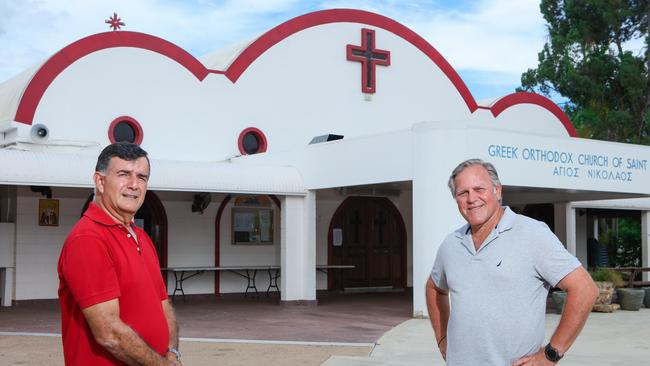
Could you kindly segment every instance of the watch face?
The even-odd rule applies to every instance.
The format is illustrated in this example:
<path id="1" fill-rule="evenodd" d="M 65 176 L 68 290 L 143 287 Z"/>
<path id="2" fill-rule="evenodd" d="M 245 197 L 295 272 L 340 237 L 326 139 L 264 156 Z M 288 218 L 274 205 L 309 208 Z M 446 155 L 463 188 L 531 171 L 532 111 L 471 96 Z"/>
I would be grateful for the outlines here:
<path id="1" fill-rule="evenodd" d="M 561 358 L 559 355 L 558 351 L 549 344 L 545 347 L 545 354 L 548 360 L 555 362 L 559 361 Z"/>

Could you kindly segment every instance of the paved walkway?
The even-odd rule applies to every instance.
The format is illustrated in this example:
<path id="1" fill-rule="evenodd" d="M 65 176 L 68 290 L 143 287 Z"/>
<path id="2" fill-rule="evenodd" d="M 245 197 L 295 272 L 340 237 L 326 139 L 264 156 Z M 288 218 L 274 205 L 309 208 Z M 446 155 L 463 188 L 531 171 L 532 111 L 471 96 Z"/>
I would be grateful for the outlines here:
<path id="1" fill-rule="evenodd" d="M 627 366 L 646 365 L 650 364 L 650 309 L 642 309 L 637 312 L 620 310 L 610 314 L 598 313 L 591 313 L 588 321 L 582 333 L 560 364 L 564 366 L 609 366 L 616 365 Z M 430 366 L 445 365 L 433 341 L 433 332 L 427 319 L 412 319 L 404 322 L 391 330 L 378 340 L 375 348 L 368 357 L 342 356 L 333 356 L 322 365 L 325 366 L 364 366 L 368 365 L 407 366 L 425 365 Z M 546 314 L 547 340 L 559 321 L 559 314 Z"/>
<path id="2" fill-rule="evenodd" d="M 192 299 L 176 305 L 177 314 L 181 324 L 182 348 L 186 366 L 197 365 L 305 365 L 344 366 L 387 365 L 395 366 L 444 365 L 433 341 L 433 333 L 427 320 L 410 318 L 411 306 L 409 294 L 360 294 L 340 296 L 324 296 L 316 307 L 280 306 L 272 299 Z M 620 310 L 612 314 L 592 313 L 584 330 L 561 364 L 579 366 L 650 365 L 650 308 L 635 312 Z M 24 304 L 11 308 L 0 308 L 0 365 L 63 365 L 61 344 L 59 312 L 57 303 L 42 303 Z M 547 339 L 559 320 L 557 314 L 547 314 Z"/>
<path id="3" fill-rule="evenodd" d="M 283 341 L 328 342 L 337 343 L 373 343 L 389 330 L 412 316 L 411 294 L 403 292 L 399 293 L 342 294 L 320 295 L 317 306 L 279 305 L 277 296 L 243 297 L 237 296 L 218 298 L 211 296 L 189 297 L 185 303 L 178 298 L 174 305 L 181 337 Z M 0 308 L 0 332 L 18 332 L 61 333 L 59 304 L 53 300 L 25 302 L 11 308 Z"/>

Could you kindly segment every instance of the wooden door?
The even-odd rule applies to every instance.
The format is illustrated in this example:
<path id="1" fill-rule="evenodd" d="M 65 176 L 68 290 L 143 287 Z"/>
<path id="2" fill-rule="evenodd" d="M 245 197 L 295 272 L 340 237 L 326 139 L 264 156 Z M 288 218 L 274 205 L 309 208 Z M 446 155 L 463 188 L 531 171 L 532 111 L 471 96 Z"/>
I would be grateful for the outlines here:
<path id="1" fill-rule="evenodd" d="M 405 228 L 399 212 L 388 199 L 381 197 L 350 197 L 343 202 L 333 217 L 330 227 L 330 264 L 350 264 L 355 265 L 355 269 L 347 270 L 341 270 L 339 276 L 330 275 L 331 288 L 373 287 L 393 287 L 400 288 L 405 286 Z M 335 246 L 332 240 L 332 232 L 335 229 L 341 230 L 342 241 L 340 246 Z"/>

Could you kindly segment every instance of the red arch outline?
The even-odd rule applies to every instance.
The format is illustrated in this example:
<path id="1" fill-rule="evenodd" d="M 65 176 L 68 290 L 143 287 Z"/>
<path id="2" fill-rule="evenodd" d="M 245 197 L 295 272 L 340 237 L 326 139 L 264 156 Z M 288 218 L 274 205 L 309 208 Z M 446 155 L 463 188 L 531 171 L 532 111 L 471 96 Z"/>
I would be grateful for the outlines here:
<path id="1" fill-rule="evenodd" d="M 117 47 L 131 47 L 149 50 L 165 56 L 175 61 L 184 67 L 195 76 L 201 82 L 210 72 L 203 64 L 185 50 L 168 41 L 148 34 L 126 31 L 100 33 L 83 38 L 63 48 L 46 61 L 34 75 L 24 92 L 16 112 L 15 121 L 31 125 L 38 105 L 46 90 L 57 76 L 64 70 L 79 59 L 91 53 L 105 49 Z"/>
<path id="2" fill-rule="evenodd" d="M 490 107 L 490 110 L 495 118 L 496 118 L 505 110 L 515 105 L 522 104 L 532 104 L 540 106 L 551 112 L 563 125 L 571 137 L 576 137 L 577 135 L 576 131 L 569 118 L 559 106 L 549 99 L 538 94 L 526 92 L 517 92 L 508 95 L 498 100 L 495 104 Z"/>
<path id="3" fill-rule="evenodd" d="M 418 34 L 396 21 L 381 15 L 356 9 L 331 9 L 309 13 L 287 21 L 266 32 L 240 53 L 226 71 L 208 69 L 197 59 L 181 48 L 163 39 L 143 33 L 125 31 L 100 33 L 86 37 L 67 46 L 55 54 L 40 67 L 25 89 L 18 106 L 14 121 L 32 125 L 36 109 L 47 88 L 62 71 L 77 60 L 93 52 L 114 47 L 132 47 L 146 49 L 163 55 L 179 63 L 201 81 L 210 73 L 223 74 L 234 83 L 257 58 L 273 46 L 288 37 L 305 29 L 320 25 L 343 22 L 359 23 L 387 30 L 408 41 L 431 59 L 434 64 L 439 67 L 457 89 L 472 114 L 479 107 L 473 96 L 459 75 L 440 53 Z M 558 118 L 572 137 L 578 136 L 567 115 L 550 100 L 540 95 L 529 93 L 514 93 L 502 98 L 489 109 L 495 117 L 512 105 L 526 103 L 538 105 L 548 110 Z"/>
<path id="4" fill-rule="evenodd" d="M 430 44 L 415 32 L 394 20 L 381 15 L 365 11 L 353 9 L 329 9 L 310 13 L 294 18 L 279 25 L 265 33 L 257 39 L 242 52 L 232 63 L 225 72 L 226 76 L 234 83 L 249 66 L 261 55 L 267 50 L 284 39 L 302 30 L 316 26 L 333 23 L 347 22 L 364 24 L 369 25 L 387 30 L 399 36 L 412 44 L 430 58 L 452 82 L 469 108 L 470 112 L 474 112 L 479 106 L 467 87 L 458 74 L 440 53 Z"/>

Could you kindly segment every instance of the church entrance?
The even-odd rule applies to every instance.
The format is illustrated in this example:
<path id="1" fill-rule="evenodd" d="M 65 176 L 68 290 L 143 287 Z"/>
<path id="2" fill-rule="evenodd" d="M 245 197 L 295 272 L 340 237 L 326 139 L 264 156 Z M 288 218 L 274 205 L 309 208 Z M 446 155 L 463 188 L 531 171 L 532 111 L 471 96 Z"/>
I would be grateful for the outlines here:
<path id="1" fill-rule="evenodd" d="M 348 197 L 339 207 L 333 216 L 328 233 L 328 263 L 332 265 L 337 264 L 348 264 L 355 265 L 355 269 L 333 270 L 328 275 L 328 288 L 335 289 L 377 287 L 406 288 L 406 232 L 404 223 L 398 210 L 389 199 L 382 197 Z"/>
<path id="2" fill-rule="evenodd" d="M 135 224 L 146 232 L 151 239 L 158 255 L 161 268 L 167 267 L 167 218 L 163 204 L 155 193 L 151 191 L 147 191 L 144 202 L 134 217 Z M 82 210 L 82 214 L 85 212 L 88 206 L 95 196 L 92 193 L 87 200 Z M 164 275 L 163 278 L 166 282 L 167 278 Z"/>

